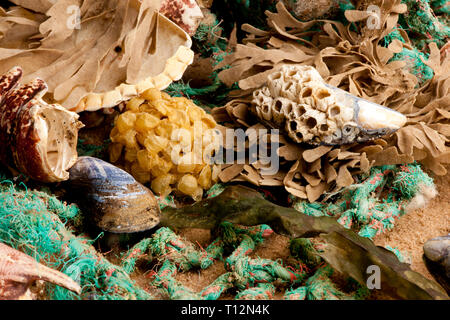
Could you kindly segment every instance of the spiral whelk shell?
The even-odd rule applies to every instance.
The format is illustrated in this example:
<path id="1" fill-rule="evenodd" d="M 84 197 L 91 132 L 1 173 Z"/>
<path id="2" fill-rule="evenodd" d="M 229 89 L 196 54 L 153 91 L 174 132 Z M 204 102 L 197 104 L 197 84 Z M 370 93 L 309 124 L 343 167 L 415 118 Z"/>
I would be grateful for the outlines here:
<path id="1" fill-rule="evenodd" d="M 48 104 L 40 98 L 46 93 L 47 84 L 42 79 L 35 79 L 24 85 L 18 85 L 23 73 L 21 67 L 15 67 L 0 78 L 0 159 L 3 164 L 15 168 L 34 179 L 44 182 L 58 182 L 68 179 L 69 175 L 67 171 L 75 162 L 77 158 L 76 144 L 77 145 L 78 130 L 82 127 L 82 123 L 78 121 L 78 115 L 56 104 Z"/>
<path id="2" fill-rule="evenodd" d="M 304 142 L 314 144 L 337 145 L 356 142 L 362 142 L 395 132 L 406 123 L 406 117 L 400 113 L 369 101 L 352 95 L 345 91 L 327 84 L 322 78 L 315 68 L 310 66 L 284 65 L 281 69 L 269 75 L 267 84 L 253 92 L 253 105 L 252 110 L 261 121 L 273 127 L 283 129 L 291 139 L 298 143 Z"/>
<path id="3" fill-rule="evenodd" d="M 111 164 L 99 159 L 92 157 L 84 156 L 79 158 L 75 164 L 70 170 L 70 177 L 67 183 L 84 214 L 97 226 L 103 230 L 113 233 L 133 233 L 148 230 L 154 227 L 159 223 L 160 217 L 160 210 L 156 198 L 150 190 L 138 182 L 129 174 L 125 171 Z"/>

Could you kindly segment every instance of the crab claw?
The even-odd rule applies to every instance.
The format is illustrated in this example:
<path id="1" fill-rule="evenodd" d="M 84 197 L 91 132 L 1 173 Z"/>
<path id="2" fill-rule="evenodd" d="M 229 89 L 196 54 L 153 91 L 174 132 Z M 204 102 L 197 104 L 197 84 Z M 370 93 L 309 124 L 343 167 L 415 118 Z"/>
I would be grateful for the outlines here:
<path id="1" fill-rule="evenodd" d="M 0 242 L 0 300 L 17 300 L 25 297 L 28 290 L 32 283 L 37 280 L 41 280 L 53 283 L 79 294 L 81 293 L 81 289 L 79 285 L 68 276 L 58 271 L 49 268 L 39 263 L 28 255 L 10 247 Z"/>

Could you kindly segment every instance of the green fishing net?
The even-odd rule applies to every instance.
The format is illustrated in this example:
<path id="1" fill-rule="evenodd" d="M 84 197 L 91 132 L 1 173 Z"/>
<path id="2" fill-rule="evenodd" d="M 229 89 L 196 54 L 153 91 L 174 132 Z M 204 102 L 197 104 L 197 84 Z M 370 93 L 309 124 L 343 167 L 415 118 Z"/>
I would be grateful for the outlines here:
<path id="1" fill-rule="evenodd" d="M 402 3 L 406 4 L 408 9 L 405 13 L 400 15 L 399 22 L 403 28 L 407 31 L 412 41 L 418 49 L 423 49 L 426 43 L 434 42 L 438 44 L 439 47 L 443 45 L 450 35 L 450 26 L 446 25 L 447 21 L 436 16 L 431 6 L 429 0 L 402 0 Z M 434 1 L 433 6 L 440 12 L 448 10 L 448 4 L 444 7 Z"/>
<path id="2" fill-rule="evenodd" d="M 111 263 L 98 253 L 91 244 L 93 240 L 73 234 L 68 225 L 79 225 L 82 220 L 81 213 L 76 206 L 63 203 L 54 197 L 42 192 L 28 190 L 25 185 L 15 186 L 12 181 L 5 180 L 0 184 L 0 241 L 28 254 L 44 265 L 64 273 L 80 284 L 83 292 L 80 296 L 56 285 L 46 284 L 45 295 L 50 299 L 60 300 L 87 299 L 109 300 L 116 299 L 152 299 L 151 295 L 136 285 L 120 267 Z"/>

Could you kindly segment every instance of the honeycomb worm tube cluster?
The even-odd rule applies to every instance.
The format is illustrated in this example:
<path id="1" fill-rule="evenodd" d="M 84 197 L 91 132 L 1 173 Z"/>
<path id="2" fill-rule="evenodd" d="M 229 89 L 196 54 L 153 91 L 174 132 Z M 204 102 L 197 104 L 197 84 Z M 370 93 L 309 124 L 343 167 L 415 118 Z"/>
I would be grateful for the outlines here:
<path id="1" fill-rule="evenodd" d="M 269 75 L 267 84 L 253 92 L 253 111 L 261 121 L 275 128 L 284 129 L 291 139 L 298 143 L 304 142 L 314 144 L 338 145 L 347 143 L 367 141 L 394 132 L 406 123 L 406 117 L 400 113 L 352 95 L 340 89 L 326 84 L 316 69 L 310 66 L 284 65 L 281 69 Z"/>

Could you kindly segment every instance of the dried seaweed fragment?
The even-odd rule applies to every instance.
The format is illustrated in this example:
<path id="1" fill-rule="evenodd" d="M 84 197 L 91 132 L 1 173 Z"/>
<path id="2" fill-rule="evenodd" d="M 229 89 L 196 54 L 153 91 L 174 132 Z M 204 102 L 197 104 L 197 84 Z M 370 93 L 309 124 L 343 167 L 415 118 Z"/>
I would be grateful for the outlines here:
<path id="1" fill-rule="evenodd" d="M 0 72 L 5 72 L 16 64 L 21 64 L 26 74 L 25 81 L 39 77 L 46 81 L 49 89 L 46 98 L 59 103 L 67 109 L 79 112 L 84 110 L 93 111 L 103 108 L 112 107 L 123 101 L 135 96 L 149 88 L 165 89 L 172 81 L 180 79 L 187 66 L 193 61 L 193 53 L 190 49 L 191 39 L 187 33 L 159 12 L 160 1 L 115 0 L 111 1 L 95 0 L 56 1 L 46 13 L 46 19 L 33 24 L 34 29 L 21 37 L 22 42 L 31 44 L 25 48 L 16 46 L 5 48 L 0 55 L 1 66 Z M 20 31 L 23 25 L 29 23 L 31 19 L 23 19 L 8 24 L 4 23 L 10 17 L 0 17 L 0 26 L 5 25 L 6 31 L 13 34 Z M 33 13 L 27 11 L 27 15 L 33 17 Z"/>

